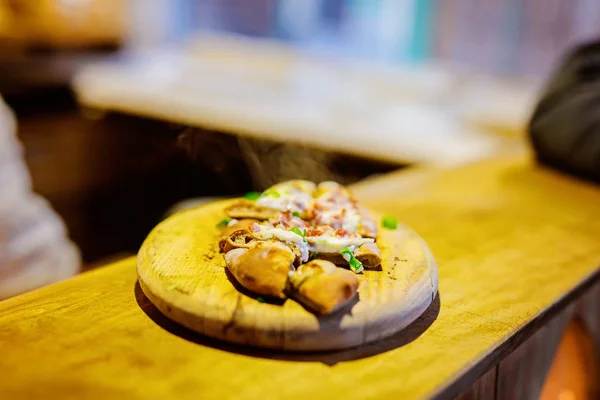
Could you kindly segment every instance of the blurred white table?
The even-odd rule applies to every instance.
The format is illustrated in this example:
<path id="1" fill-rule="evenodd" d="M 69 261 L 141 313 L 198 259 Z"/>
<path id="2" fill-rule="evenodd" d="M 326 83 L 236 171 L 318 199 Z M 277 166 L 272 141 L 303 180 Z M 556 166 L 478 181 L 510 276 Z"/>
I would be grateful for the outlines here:
<path id="1" fill-rule="evenodd" d="M 428 67 L 405 69 L 307 54 L 278 43 L 263 40 L 219 37 L 204 37 L 182 48 L 157 50 L 139 53 L 122 63 L 89 65 L 77 74 L 72 84 L 81 104 L 86 107 L 108 111 L 115 111 L 244 136 L 297 144 L 396 163 L 457 164 L 490 156 L 503 147 L 505 139 L 479 131 L 466 121 L 477 119 L 485 108 L 478 97 L 453 75 L 444 70 Z M 528 108 L 529 96 L 510 96 L 509 107 L 500 117 L 517 127 L 525 120 L 522 110 Z"/>

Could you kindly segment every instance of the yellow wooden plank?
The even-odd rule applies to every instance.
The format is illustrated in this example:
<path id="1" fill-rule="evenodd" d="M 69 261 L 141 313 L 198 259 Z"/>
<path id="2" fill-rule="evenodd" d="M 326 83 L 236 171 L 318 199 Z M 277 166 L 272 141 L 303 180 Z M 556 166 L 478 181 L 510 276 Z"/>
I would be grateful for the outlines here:
<path id="1" fill-rule="evenodd" d="M 439 299 L 414 326 L 388 340 L 352 350 L 318 355 L 299 355 L 244 349 L 189 334 L 164 318 L 136 290 L 135 260 L 129 259 L 68 281 L 0 303 L 0 398 L 60 397 L 115 398 L 273 398 L 382 398 L 391 397 L 407 399 L 427 397 L 472 371 L 472 382 L 485 371 L 474 371 L 475 365 L 585 279 L 596 273 L 600 260 L 600 222 L 596 217 L 600 209 L 600 189 L 530 164 L 527 160 L 497 160 L 451 170 L 418 172 L 406 183 L 400 174 L 355 188 L 358 196 L 370 207 L 386 214 L 395 214 L 427 240 L 439 264 Z"/>

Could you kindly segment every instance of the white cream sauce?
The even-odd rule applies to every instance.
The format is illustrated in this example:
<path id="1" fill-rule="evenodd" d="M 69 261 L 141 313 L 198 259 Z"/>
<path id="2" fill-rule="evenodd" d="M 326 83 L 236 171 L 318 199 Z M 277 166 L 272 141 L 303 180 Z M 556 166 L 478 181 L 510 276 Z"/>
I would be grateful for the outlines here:
<path id="1" fill-rule="evenodd" d="M 347 247 L 352 251 L 353 251 L 364 243 L 373 243 L 375 239 L 367 238 L 339 237 L 333 236 L 323 235 L 321 236 L 315 236 L 307 238 L 308 242 L 314 247 L 314 251 L 321 253 L 338 253 Z"/>
<path id="2" fill-rule="evenodd" d="M 291 231 L 281 228 L 276 228 L 271 226 L 255 224 L 252 228 L 253 233 L 260 238 L 265 240 L 275 238 L 283 242 L 295 244 L 299 249 L 301 255 L 299 260 L 302 262 L 308 261 L 309 257 L 309 251 L 312 250 L 310 244 L 304 241 L 303 237 Z"/>

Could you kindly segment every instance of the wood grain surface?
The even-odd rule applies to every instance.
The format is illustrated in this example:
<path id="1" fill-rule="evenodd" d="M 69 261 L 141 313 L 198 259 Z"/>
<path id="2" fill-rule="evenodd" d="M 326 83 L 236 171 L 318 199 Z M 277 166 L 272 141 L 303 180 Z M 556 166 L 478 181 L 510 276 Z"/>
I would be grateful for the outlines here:
<path id="1" fill-rule="evenodd" d="M 406 327 L 422 314 L 432 302 L 437 291 L 438 277 L 434 258 L 423 240 L 411 230 L 401 225 L 395 230 L 380 229 L 377 241 L 382 253 L 382 266 L 375 270 L 365 270 L 360 276 L 359 296 L 348 306 L 332 315 L 318 318 L 293 300 L 287 300 L 281 304 L 259 302 L 254 295 L 242 289 L 226 271 L 224 259 L 218 248 L 220 232 L 216 225 L 225 217 L 224 208 L 233 202 L 228 200 L 210 204 L 179 213 L 162 222 L 150 234 L 139 251 L 137 266 L 140 285 L 143 291 L 156 307 L 168 317 L 193 330 L 215 338 L 241 344 L 275 349 L 308 351 L 341 349 L 360 345 L 387 337 Z"/>
<path id="2" fill-rule="evenodd" d="M 353 349 L 319 354 L 295 354 L 246 348 L 204 338 L 178 326 L 158 312 L 137 287 L 136 259 L 129 259 L 0 303 L 0 399 L 69 398 L 108 399 L 174 398 L 183 399 L 214 398 L 258 399 L 323 398 L 361 399 L 366 398 L 450 398 L 462 392 L 559 311 L 578 292 L 598 280 L 600 260 L 600 189 L 539 167 L 524 159 L 503 159 L 447 170 L 427 170 L 395 174 L 358 185 L 352 189 L 362 203 L 379 212 L 396 215 L 426 240 L 438 262 L 439 292 L 431 307 L 408 328 L 387 339 Z"/>
<path id="3" fill-rule="evenodd" d="M 496 400 L 496 385 L 498 377 L 498 367 L 494 367 L 476 380 L 468 389 L 455 398 L 458 400 L 488 400 L 492 399 Z"/>
<path id="4" fill-rule="evenodd" d="M 498 372 L 496 400 L 518 400 L 539 399 L 557 349 L 573 314 L 574 304 L 570 304 L 536 332 L 498 364 Z"/>

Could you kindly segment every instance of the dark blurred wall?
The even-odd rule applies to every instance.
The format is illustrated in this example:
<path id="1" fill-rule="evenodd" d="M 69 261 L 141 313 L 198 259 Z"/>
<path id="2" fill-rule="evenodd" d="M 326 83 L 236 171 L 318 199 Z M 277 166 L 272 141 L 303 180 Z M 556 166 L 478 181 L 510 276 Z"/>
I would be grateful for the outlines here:
<path id="1" fill-rule="evenodd" d="M 15 112 L 18 122 L 18 136 L 23 145 L 25 160 L 32 177 L 33 189 L 48 199 L 66 223 L 71 237 L 81 249 L 86 264 L 120 252 L 134 253 L 149 230 L 158 222 L 169 207 L 185 198 L 227 192 L 211 176 L 193 167 L 184 150 L 177 146 L 177 135 L 184 128 L 173 128 L 161 123 L 123 116 L 109 115 L 98 120 L 84 117 L 67 89 L 60 88 L 31 90 L 8 96 L 5 100 Z"/>

